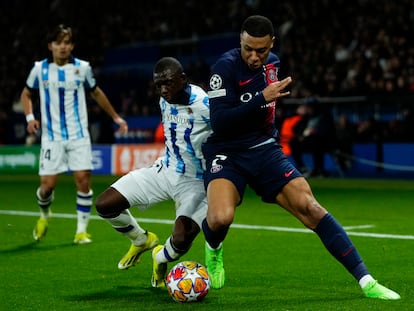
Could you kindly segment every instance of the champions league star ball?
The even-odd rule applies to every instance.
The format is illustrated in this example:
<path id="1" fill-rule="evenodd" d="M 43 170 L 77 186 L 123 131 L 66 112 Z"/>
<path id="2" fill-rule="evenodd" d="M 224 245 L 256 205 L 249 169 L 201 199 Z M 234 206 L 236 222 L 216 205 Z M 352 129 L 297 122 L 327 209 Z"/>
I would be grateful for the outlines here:
<path id="1" fill-rule="evenodd" d="M 192 261 L 184 261 L 175 265 L 168 274 L 166 280 L 166 285 L 170 295 L 174 301 L 183 303 L 186 302 L 192 302 L 201 301 L 207 294 L 210 288 L 210 279 L 206 268 L 198 262 Z"/>

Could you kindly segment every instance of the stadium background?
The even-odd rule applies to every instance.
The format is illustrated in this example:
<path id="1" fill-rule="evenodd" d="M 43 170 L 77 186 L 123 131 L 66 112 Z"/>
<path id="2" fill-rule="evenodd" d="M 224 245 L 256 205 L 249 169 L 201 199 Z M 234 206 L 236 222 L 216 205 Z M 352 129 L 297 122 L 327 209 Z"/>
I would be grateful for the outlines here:
<path id="1" fill-rule="evenodd" d="M 94 166 L 108 170 L 106 159 L 117 152 L 131 163 L 142 163 L 157 151 L 140 152 L 145 144 L 111 144 L 117 139 L 144 141 L 151 135 L 150 125 L 158 120 L 149 75 L 153 62 L 158 56 L 172 55 L 184 60 L 187 71 L 195 82 L 203 82 L 209 64 L 221 50 L 238 43 L 237 34 L 241 22 L 248 14 L 257 13 L 268 15 L 279 29 L 277 51 L 282 58 L 283 75 L 290 74 L 294 77 L 293 96 L 281 104 L 288 110 L 309 95 L 318 95 L 331 105 L 337 116 L 344 110 L 357 125 L 371 117 L 382 128 L 378 134 L 394 119 L 404 123 L 404 110 L 413 106 L 413 36 L 414 10 L 412 1 L 326 0 L 287 1 L 249 0 L 202 1 L 142 0 L 137 1 L 57 0 L 0 0 L 0 145 L 0 223 L 2 242 L 0 249 L 0 310 L 195 310 L 340 310 L 412 310 L 414 275 L 412 260 L 414 255 L 412 227 L 414 186 L 411 181 L 371 179 L 311 179 L 312 188 L 319 199 L 346 226 L 375 275 L 402 295 L 403 299 L 391 303 L 363 298 L 357 283 L 321 248 L 318 238 L 301 231 L 303 227 L 282 210 L 263 203 L 249 190 L 233 224 L 240 225 L 231 230 L 226 241 L 226 267 L 228 282 L 223 290 L 211 292 L 205 301 L 196 305 L 175 304 L 169 297 L 150 288 L 152 260 L 150 255 L 145 256 L 139 266 L 125 274 L 115 266 L 126 246 L 126 240 L 95 215 L 90 223 L 94 242 L 85 248 L 71 245 L 74 220 L 73 197 L 73 179 L 69 176 L 61 176 L 50 233 L 44 243 L 35 243 L 32 238 L 33 223 L 38 216 L 33 199 L 33 187 L 38 183 L 37 164 L 38 145 L 25 146 L 25 123 L 16 103 L 32 61 L 46 56 L 44 36 L 48 26 L 61 21 L 71 24 L 80 31 L 75 55 L 89 59 L 96 68 L 99 81 L 119 111 L 145 129 L 134 129 L 134 137 L 117 138 L 98 130 L 102 121 L 99 110 L 91 106 L 91 125 L 95 134 Z M 361 137 L 355 138 L 355 154 L 372 161 L 359 176 L 384 176 L 385 171 L 377 170 L 377 156 L 382 154 L 385 164 L 389 155 L 404 170 L 392 170 L 392 175 L 412 177 L 414 132 L 405 140 L 375 135 L 361 142 Z M 135 211 L 141 222 L 165 238 L 171 233 L 171 223 L 158 221 L 173 219 L 171 205 L 168 201 L 162 206 L 145 212 Z M 118 177 L 100 174 L 93 179 L 95 193 L 100 193 Z M 203 241 L 200 235 L 186 258 L 203 261 Z M 31 174 L 16 174 L 18 166 Z M 247 246 L 250 255 L 242 256 Z M 269 257 L 273 267 L 269 273 Z"/>
<path id="2" fill-rule="evenodd" d="M 90 111 L 91 132 L 95 146 L 103 144 L 139 144 L 152 142 L 154 129 L 158 123 L 158 110 L 151 80 L 152 65 L 159 57 L 168 55 L 177 57 L 184 63 L 186 71 L 192 82 L 205 85 L 209 72 L 209 67 L 221 52 L 238 45 L 238 32 L 242 21 L 250 14 L 264 14 L 272 20 L 277 30 L 276 53 L 281 57 L 282 65 L 280 76 L 291 75 L 295 82 L 292 87 L 292 96 L 279 103 L 280 110 L 287 116 L 307 96 L 319 96 L 322 102 L 331 106 L 336 119 L 344 113 L 360 130 L 354 138 L 354 160 L 352 172 L 382 176 L 386 173 L 399 176 L 411 176 L 414 163 L 414 120 L 413 116 L 414 82 L 414 49 L 412 32 L 414 28 L 414 3 L 409 0 L 395 2 L 386 0 L 332 1 L 269 1 L 265 0 L 199 1 L 176 2 L 171 0 L 102 2 L 97 0 L 11 1 L 2 0 L 0 4 L 0 39 L 2 43 L 0 62 L 0 145 L 26 145 L 25 121 L 19 101 L 20 92 L 33 61 L 47 56 L 45 35 L 50 26 L 62 22 L 69 24 L 78 32 L 75 55 L 90 60 L 95 69 L 98 82 L 109 96 L 116 109 L 126 117 L 132 127 L 128 136 L 120 137 L 114 136 L 114 129 L 103 125 L 108 121 L 97 105 L 91 104 Z M 11 156 L 1 147 L 0 163 L 6 163 Z M 340 175 L 332 158 L 327 156 L 328 168 Z"/>

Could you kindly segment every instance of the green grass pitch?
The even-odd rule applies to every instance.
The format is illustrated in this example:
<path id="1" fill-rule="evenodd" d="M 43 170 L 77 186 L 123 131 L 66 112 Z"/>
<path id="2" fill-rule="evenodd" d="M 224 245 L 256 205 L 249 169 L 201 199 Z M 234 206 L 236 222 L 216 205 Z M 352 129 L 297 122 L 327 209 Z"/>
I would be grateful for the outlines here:
<path id="1" fill-rule="evenodd" d="M 131 269 L 123 271 L 117 269 L 117 263 L 129 247 L 129 242 L 96 215 L 95 209 L 89 227 L 94 242 L 88 245 L 72 245 L 76 227 L 75 210 L 75 191 L 72 176 L 64 175 L 60 178 L 52 208 L 55 217 L 51 219 L 47 236 L 39 243 L 33 242 L 32 229 L 39 215 L 35 199 L 35 190 L 38 185 L 38 177 L 23 175 L 0 175 L 0 310 L 211 310 L 414 310 L 414 181 L 355 179 L 309 179 L 315 196 L 337 219 L 347 230 L 373 275 L 383 284 L 399 292 L 402 297 L 400 301 L 382 301 L 364 298 L 357 282 L 328 254 L 315 234 L 305 229 L 299 222 L 278 206 L 263 203 L 251 191 L 247 191 L 243 204 L 237 208 L 236 218 L 224 244 L 226 283 L 222 290 L 211 290 L 203 302 L 188 304 L 180 304 L 173 301 L 165 290 L 153 289 L 150 284 L 152 264 L 149 251 L 144 254 L 140 263 Z M 143 227 L 157 233 L 163 242 L 171 233 L 174 208 L 170 201 L 145 210 L 130 209 Z M 204 264 L 204 240 L 201 233 L 183 259 L 195 260 Z M 94 175 L 92 180 L 95 197 L 118 177 Z"/>

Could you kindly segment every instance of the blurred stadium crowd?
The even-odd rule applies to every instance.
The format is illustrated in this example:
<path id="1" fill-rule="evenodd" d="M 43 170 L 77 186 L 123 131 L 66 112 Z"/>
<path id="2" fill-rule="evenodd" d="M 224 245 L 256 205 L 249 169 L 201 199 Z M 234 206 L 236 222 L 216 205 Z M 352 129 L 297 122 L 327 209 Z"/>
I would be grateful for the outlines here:
<path id="1" fill-rule="evenodd" d="M 225 33 L 237 33 L 243 20 L 250 14 L 264 14 L 272 20 L 277 30 L 277 39 L 275 50 L 280 57 L 282 65 L 280 77 L 291 75 L 295 82 L 291 88 L 292 98 L 354 96 L 414 96 L 414 2 L 410 0 L 339 0 L 335 1 L 321 0 L 292 1 L 280 0 L 212 0 L 208 1 L 188 0 L 184 1 L 162 0 L 143 1 L 53 0 L 26 1 L 22 0 L 0 0 L 0 39 L 2 43 L 0 58 L 0 144 L 19 143 L 15 138 L 11 139 L 10 126 L 19 120 L 19 95 L 34 61 L 48 56 L 45 36 L 50 26 L 63 22 L 72 26 L 78 33 L 74 54 L 91 62 L 99 77 L 99 68 L 104 65 L 106 51 L 117 47 L 140 43 L 168 40 L 173 41 Z M 127 88 L 110 92 L 111 85 L 107 80 L 103 89 L 111 94 L 111 100 L 114 106 L 126 116 L 139 115 L 155 115 L 157 110 L 150 77 L 145 81 L 123 83 Z M 188 64 L 186 70 L 193 82 L 203 84 L 207 81 L 209 66 L 208 61 L 199 60 Z M 99 118 L 99 110 L 91 107 L 91 118 Z M 123 72 L 117 72 L 117 77 L 122 76 Z"/>

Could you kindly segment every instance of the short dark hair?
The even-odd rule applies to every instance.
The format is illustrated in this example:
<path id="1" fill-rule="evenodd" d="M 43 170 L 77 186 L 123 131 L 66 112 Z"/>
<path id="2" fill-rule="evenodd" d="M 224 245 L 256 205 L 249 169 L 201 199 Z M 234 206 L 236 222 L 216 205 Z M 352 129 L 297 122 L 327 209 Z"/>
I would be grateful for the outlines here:
<path id="1" fill-rule="evenodd" d="M 241 29 L 241 34 L 245 31 L 250 35 L 254 37 L 263 37 L 267 35 L 268 35 L 273 38 L 274 34 L 274 30 L 272 22 L 267 17 L 259 15 L 253 15 L 249 17 L 243 22 Z"/>
<path id="2" fill-rule="evenodd" d="M 64 24 L 59 24 L 48 33 L 47 38 L 47 43 L 50 43 L 54 41 L 59 41 L 63 36 L 68 35 L 69 35 L 71 41 L 73 42 L 74 40 L 74 35 L 71 27 L 68 26 Z"/>
<path id="3" fill-rule="evenodd" d="M 176 59 L 172 57 L 163 57 L 155 64 L 154 69 L 154 73 L 159 73 L 169 69 L 174 73 L 182 73 L 183 71 L 183 67 L 181 63 Z"/>

